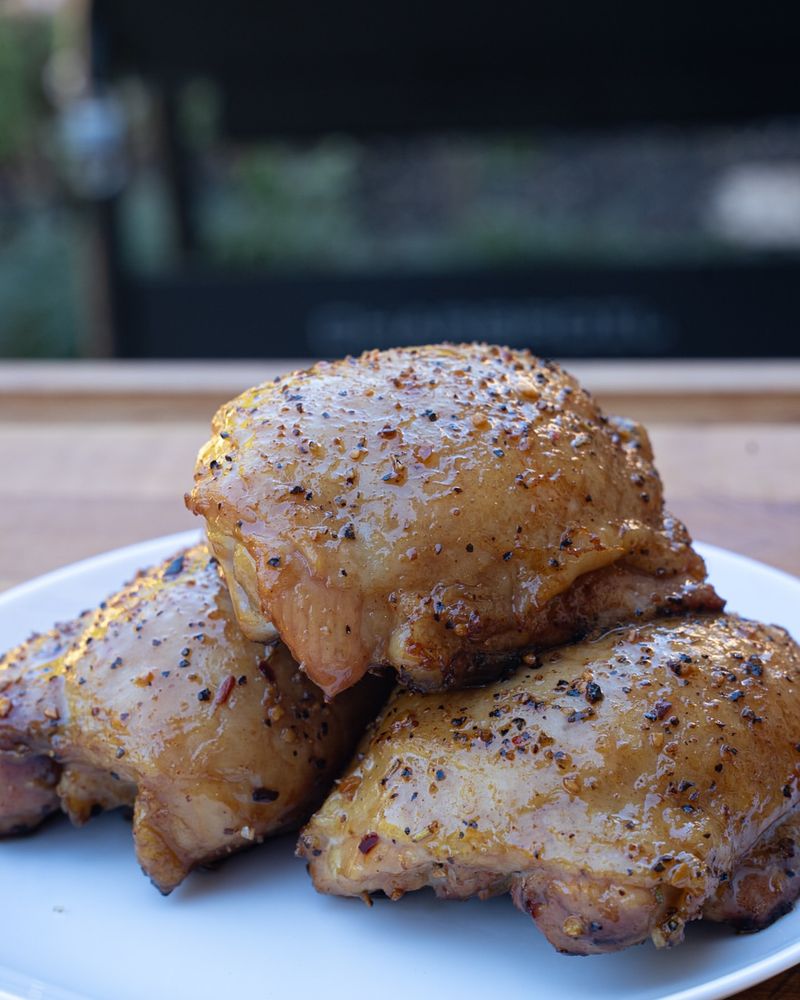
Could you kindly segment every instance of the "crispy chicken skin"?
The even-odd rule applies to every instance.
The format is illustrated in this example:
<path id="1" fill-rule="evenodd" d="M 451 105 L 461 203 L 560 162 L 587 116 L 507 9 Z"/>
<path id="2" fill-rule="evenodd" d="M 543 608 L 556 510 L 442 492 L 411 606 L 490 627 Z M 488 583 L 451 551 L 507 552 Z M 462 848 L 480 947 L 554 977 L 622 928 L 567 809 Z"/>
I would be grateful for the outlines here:
<path id="1" fill-rule="evenodd" d="M 30 825 L 60 805 L 78 824 L 100 809 L 132 804 L 137 857 L 146 873 L 163 893 L 175 887 L 192 868 L 302 823 L 321 800 L 367 722 L 379 708 L 382 685 L 377 678 L 329 704 L 300 671 L 283 644 L 266 645 L 245 639 L 236 623 L 226 589 L 206 546 L 198 545 L 138 577 L 94 612 L 29 641 L 0 660 L 0 830 L 10 833 Z"/>
<path id="2" fill-rule="evenodd" d="M 789 908 L 800 888 L 793 857 L 797 835 L 800 767 L 800 649 L 783 630 L 728 616 L 699 615 L 618 629 L 597 638 L 543 654 L 538 663 L 486 688 L 417 697 L 398 689 L 363 742 L 353 764 L 301 835 L 299 847 L 319 891 L 350 896 L 381 890 L 393 898 L 427 885 L 448 899 L 509 892 L 557 949 L 578 955 L 615 950 L 651 938 L 660 947 L 681 941 L 685 923 L 703 916 L 752 930 Z"/>
<path id="3" fill-rule="evenodd" d="M 420 691 L 456 687 L 497 677 L 522 651 L 575 639 L 591 628 L 676 611 L 721 609 L 721 602 L 705 579 L 705 568 L 681 525 L 667 517 L 647 435 L 640 425 L 606 416 L 572 376 L 526 352 L 472 344 L 377 351 L 297 372 L 245 392 L 216 413 L 212 438 L 199 454 L 189 508 L 206 519 L 210 543 L 221 563 L 243 631 L 253 639 L 267 639 L 276 629 L 309 676 L 330 695 L 350 687 L 373 665 L 395 666 L 403 683 Z"/>

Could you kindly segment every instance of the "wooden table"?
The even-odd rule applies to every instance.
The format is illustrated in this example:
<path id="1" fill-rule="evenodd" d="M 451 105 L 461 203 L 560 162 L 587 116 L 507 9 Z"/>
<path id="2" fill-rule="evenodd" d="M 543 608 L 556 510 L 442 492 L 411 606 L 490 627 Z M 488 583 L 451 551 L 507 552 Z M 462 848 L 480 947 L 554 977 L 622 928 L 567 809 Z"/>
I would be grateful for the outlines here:
<path id="1" fill-rule="evenodd" d="M 183 506 L 183 493 L 191 486 L 194 456 L 207 437 L 209 418 L 220 402 L 292 365 L 257 362 L 140 363 L 136 362 L 18 363 L 0 364 L 0 452 L 3 456 L 2 493 L 4 529 L 0 538 L 0 590 L 63 564 L 128 543 L 198 525 Z M 739 551 L 800 576 L 800 362 L 736 362 L 581 362 L 568 365 L 610 411 L 641 419 L 650 430 L 669 506 L 689 527 L 695 537 Z M 751 1000 L 800 1000 L 800 967 L 740 995 Z"/>

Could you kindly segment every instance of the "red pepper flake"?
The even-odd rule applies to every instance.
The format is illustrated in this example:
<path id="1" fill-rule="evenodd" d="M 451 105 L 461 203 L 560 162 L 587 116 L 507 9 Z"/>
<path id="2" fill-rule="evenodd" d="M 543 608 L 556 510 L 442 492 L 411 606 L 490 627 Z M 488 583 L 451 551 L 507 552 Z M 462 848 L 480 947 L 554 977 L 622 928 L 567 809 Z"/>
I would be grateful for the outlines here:
<path id="1" fill-rule="evenodd" d="M 221 682 L 215 696 L 214 703 L 215 707 L 226 703 L 236 684 L 236 680 L 233 675 L 229 675 Z"/>
<path id="2" fill-rule="evenodd" d="M 376 846 L 380 839 L 377 833 L 372 832 L 364 835 L 359 843 L 358 848 L 361 853 L 365 855 L 367 854 Z"/>

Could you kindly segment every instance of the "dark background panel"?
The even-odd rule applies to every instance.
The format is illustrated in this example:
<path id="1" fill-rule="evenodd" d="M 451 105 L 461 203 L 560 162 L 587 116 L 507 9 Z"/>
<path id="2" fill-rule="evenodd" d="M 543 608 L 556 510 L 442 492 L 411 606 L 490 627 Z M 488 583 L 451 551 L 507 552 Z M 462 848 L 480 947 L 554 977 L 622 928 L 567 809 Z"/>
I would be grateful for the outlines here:
<path id="1" fill-rule="evenodd" d="M 183 257 L 157 276 L 144 276 L 127 269 L 119 247 L 117 209 L 114 199 L 97 215 L 108 257 L 116 353 L 125 356 L 330 355 L 390 344 L 477 337 L 519 344 L 560 356 L 708 356 L 797 354 L 800 272 L 797 254 L 754 254 L 752 260 L 691 264 L 674 261 L 627 267 L 575 263 L 394 275 L 275 274 L 214 270 L 195 253 L 191 151 L 182 143 L 175 104 L 182 85 L 197 76 L 213 80 L 220 93 L 225 138 L 241 143 L 345 133 L 365 137 L 457 130 L 461 133 L 566 128 L 587 134 L 655 124 L 688 129 L 800 114 L 797 48 L 800 6 L 789 4 L 558 3 L 273 4 L 242 0 L 156 3 L 139 0 L 95 0 L 91 10 L 93 68 L 100 87 L 132 73 L 164 96 L 165 157 Z"/>
<path id="2" fill-rule="evenodd" d="M 800 288 L 795 267 L 764 267 L 642 270 L 552 269 L 497 275 L 483 273 L 397 278 L 351 278 L 311 277 L 259 279 L 193 272 L 129 285 L 130 339 L 121 339 L 120 353 L 131 357 L 210 356 L 333 356 L 402 344 L 481 339 L 532 348 L 542 355 L 650 357 L 786 356 L 797 354 Z"/>

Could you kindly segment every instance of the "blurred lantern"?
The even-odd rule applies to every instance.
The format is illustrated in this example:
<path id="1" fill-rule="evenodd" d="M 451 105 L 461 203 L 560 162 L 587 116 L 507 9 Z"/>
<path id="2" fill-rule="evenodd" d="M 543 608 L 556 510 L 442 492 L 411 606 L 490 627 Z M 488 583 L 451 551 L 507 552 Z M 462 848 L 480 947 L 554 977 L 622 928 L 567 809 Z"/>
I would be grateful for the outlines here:
<path id="1" fill-rule="evenodd" d="M 800 246 L 800 163 L 796 162 L 738 164 L 727 171 L 720 179 L 710 201 L 709 222 L 711 228 L 724 238 L 738 244 L 764 250 L 797 250 Z"/>
<path id="2" fill-rule="evenodd" d="M 127 128 L 125 114 L 121 104 L 114 96 L 106 94 L 84 96 L 66 104 L 62 110 L 59 125 L 60 146 L 66 182 L 76 195 L 84 199 L 100 200 L 112 197 L 120 192 L 128 179 L 129 171 L 127 152 Z"/>

